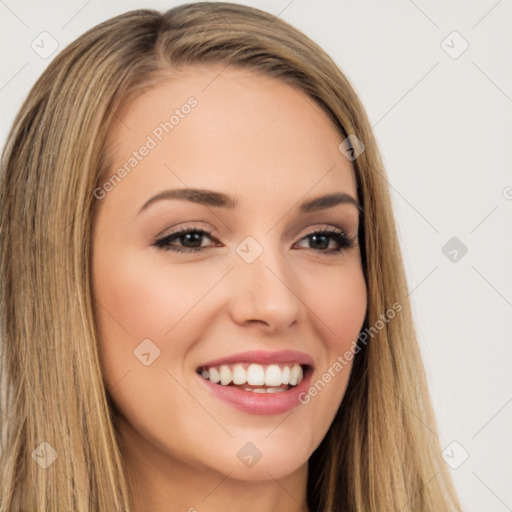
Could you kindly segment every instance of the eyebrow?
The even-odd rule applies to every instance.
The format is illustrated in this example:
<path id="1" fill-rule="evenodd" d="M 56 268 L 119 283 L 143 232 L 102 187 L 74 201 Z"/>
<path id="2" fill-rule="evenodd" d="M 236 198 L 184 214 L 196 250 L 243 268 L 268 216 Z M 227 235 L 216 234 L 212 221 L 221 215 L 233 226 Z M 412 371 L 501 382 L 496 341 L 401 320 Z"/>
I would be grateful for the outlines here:
<path id="1" fill-rule="evenodd" d="M 139 214 L 157 201 L 166 200 L 186 200 L 195 203 L 215 207 L 222 207 L 230 209 L 234 209 L 238 203 L 237 199 L 221 192 L 199 189 L 185 188 L 187 189 L 174 189 L 162 191 L 148 200 L 140 209 Z M 346 193 L 336 192 L 305 201 L 298 206 L 298 213 L 307 213 L 330 208 L 340 204 L 352 204 L 361 212 L 362 208 L 358 200 Z"/>

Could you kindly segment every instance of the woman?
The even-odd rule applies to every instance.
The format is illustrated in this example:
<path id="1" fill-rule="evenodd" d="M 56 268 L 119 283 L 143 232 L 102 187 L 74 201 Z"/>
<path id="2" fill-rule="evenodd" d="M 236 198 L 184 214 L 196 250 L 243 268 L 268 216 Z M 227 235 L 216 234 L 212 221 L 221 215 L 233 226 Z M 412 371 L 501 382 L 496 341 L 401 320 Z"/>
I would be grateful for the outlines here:
<path id="1" fill-rule="evenodd" d="M 147 10 L 130 12 L 100 24 L 76 40 L 53 61 L 31 91 L 14 124 L 2 161 L 1 203 L 2 443 L 1 510 L 145 511 L 174 510 L 438 511 L 461 510 L 442 459 L 413 325 L 383 166 L 364 110 L 348 80 L 321 49 L 296 29 L 264 12 L 237 4 L 197 3 L 174 8 L 163 14 Z"/>

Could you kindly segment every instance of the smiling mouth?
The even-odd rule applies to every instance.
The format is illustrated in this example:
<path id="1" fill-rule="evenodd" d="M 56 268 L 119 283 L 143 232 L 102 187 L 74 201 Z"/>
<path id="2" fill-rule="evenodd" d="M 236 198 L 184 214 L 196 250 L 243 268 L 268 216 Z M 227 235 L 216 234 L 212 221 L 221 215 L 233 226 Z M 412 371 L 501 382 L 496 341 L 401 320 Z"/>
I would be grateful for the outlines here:
<path id="1" fill-rule="evenodd" d="M 227 387 L 235 387 L 242 390 L 258 393 L 277 393 L 287 391 L 297 386 L 312 369 L 311 365 L 302 365 L 295 362 L 289 363 L 279 363 L 263 365 L 254 363 L 247 363 L 225 364 L 214 366 L 202 366 L 197 369 L 197 373 L 204 379 L 214 384 Z"/>

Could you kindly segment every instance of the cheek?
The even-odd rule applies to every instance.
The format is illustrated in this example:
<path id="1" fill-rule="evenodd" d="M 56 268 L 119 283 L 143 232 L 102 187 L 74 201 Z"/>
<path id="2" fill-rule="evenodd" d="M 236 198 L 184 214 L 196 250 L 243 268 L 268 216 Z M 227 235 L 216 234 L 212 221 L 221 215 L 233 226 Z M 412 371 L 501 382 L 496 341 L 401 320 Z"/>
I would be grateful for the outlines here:
<path id="1" fill-rule="evenodd" d="M 315 375 L 307 394 L 302 400 L 314 413 L 317 432 L 325 433 L 333 419 L 345 393 L 351 373 L 356 342 L 363 325 L 367 308 L 367 295 L 365 279 L 360 265 L 355 264 L 349 270 L 348 266 L 341 271 L 332 272 L 329 276 L 317 276 L 316 280 L 308 279 L 307 305 L 311 307 L 311 324 L 316 326 L 316 336 L 324 341 L 324 351 L 321 363 L 316 370 Z"/>
<path id="2" fill-rule="evenodd" d="M 95 306 L 100 339 L 100 351 L 105 374 L 110 384 L 117 382 L 128 370 L 138 369 L 141 365 L 134 352 L 144 340 L 150 339 L 160 351 L 159 358 L 155 362 L 158 366 L 162 364 L 175 369 L 184 361 L 188 349 L 204 327 L 204 319 L 197 312 L 209 290 L 218 279 L 219 269 L 204 267 L 205 271 L 199 272 L 189 265 L 168 264 L 164 258 L 148 258 L 147 251 L 116 251 L 116 243 L 104 241 L 102 250 L 93 261 Z"/>
<path id="3" fill-rule="evenodd" d="M 94 258 L 93 275 L 95 306 L 99 332 L 102 361 L 107 378 L 111 383 L 140 363 L 135 357 L 134 350 L 145 340 L 150 339 L 159 348 L 164 333 L 172 327 L 175 319 L 169 315 L 169 311 L 179 307 L 171 286 L 165 286 L 161 279 L 161 272 L 149 269 L 147 264 L 129 253 L 115 250 L 115 244 L 103 243 L 101 252 Z"/>
<path id="4" fill-rule="evenodd" d="M 357 337 L 363 325 L 367 307 L 367 294 L 364 276 L 360 266 L 354 265 L 351 269 L 347 268 L 316 279 L 311 275 L 306 284 L 307 296 L 307 304 L 311 309 L 311 314 L 317 317 L 316 326 L 321 330 L 320 335 L 326 344 L 331 356 L 333 352 L 345 351 Z"/>
<path id="5" fill-rule="evenodd" d="M 102 255 L 95 268 L 95 296 L 97 300 L 100 317 L 104 317 L 104 324 L 117 323 L 123 338 L 130 337 L 134 341 L 140 338 L 151 337 L 162 338 L 207 289 L 207 283 L 203 282 L 198 274 L 164 264 L 156 265 L 148 258 L 137 257 L 136 255 L 125 254 L 118 258 Z"/>

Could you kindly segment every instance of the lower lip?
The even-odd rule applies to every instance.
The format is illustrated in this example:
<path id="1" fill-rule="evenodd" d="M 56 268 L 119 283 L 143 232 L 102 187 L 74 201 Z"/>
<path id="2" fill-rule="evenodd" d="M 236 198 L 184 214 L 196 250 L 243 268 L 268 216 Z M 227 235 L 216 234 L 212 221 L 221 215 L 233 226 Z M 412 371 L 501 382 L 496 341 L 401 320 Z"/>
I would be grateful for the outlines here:
<path id="1" fill-rule="evenodd" d="M 310 385 L 312 371 L 310 369 L 304 377 L 300 384 L 286 391 L 271 393 L 258 393 L 244 390 L 230 386 L 224 386 L 210 382 L 198 374 L 198 377 L 207 387 L 213 394 L 230 405 L 237 409 L 247 413 L 261 415 L 272 415 L 281 414 L 289 411 L 302 403 L 298 400 L 301 393 L 306 393 Z"/>

